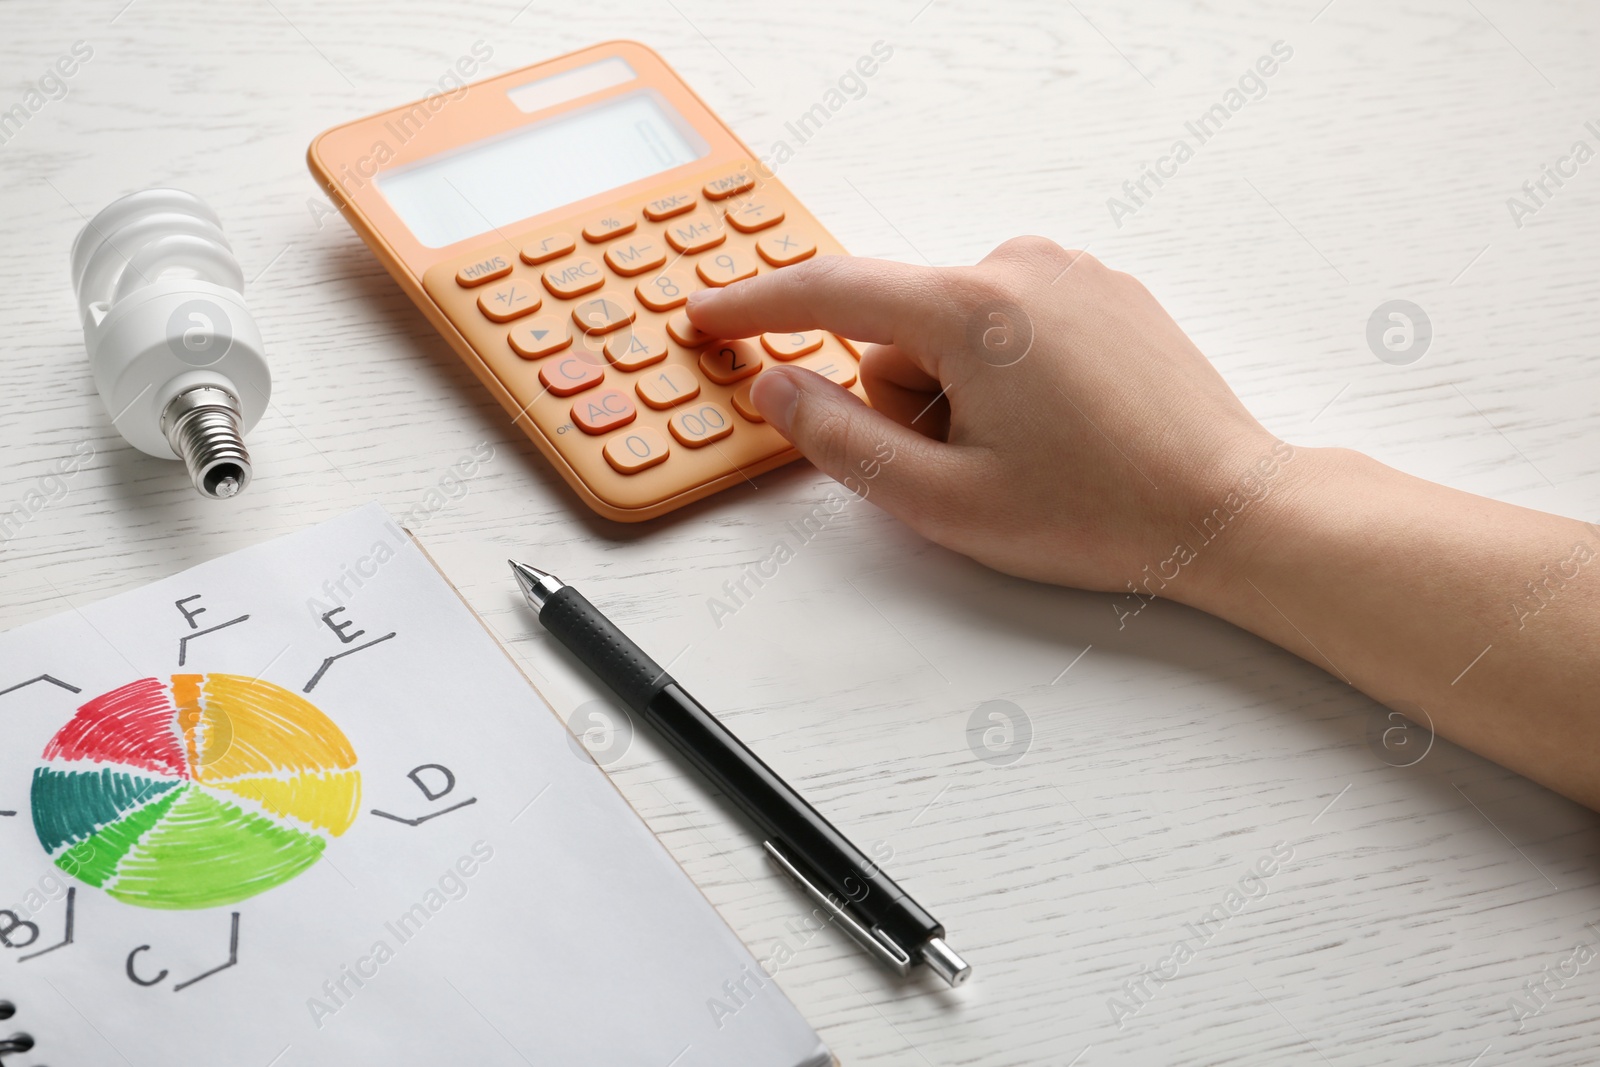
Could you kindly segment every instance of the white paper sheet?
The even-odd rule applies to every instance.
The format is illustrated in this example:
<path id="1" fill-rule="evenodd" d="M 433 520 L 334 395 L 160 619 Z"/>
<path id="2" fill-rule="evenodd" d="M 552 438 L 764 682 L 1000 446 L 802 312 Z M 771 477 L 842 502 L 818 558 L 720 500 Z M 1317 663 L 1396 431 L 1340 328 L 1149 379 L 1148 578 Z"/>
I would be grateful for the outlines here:
<path id="1" fill-rule="evenodd" d="M 186 1067 L 429 1063 L 782 1067 L 831 1061 L 823 1044 L 421 552 L 375 504 L 329 523 L 212 561 L 144 588 L 0 636 L 0 837 L 0 996 L 18 1007 L 0 1035 L 26 1030 L 39 1044 L 14 1063 Z"/>

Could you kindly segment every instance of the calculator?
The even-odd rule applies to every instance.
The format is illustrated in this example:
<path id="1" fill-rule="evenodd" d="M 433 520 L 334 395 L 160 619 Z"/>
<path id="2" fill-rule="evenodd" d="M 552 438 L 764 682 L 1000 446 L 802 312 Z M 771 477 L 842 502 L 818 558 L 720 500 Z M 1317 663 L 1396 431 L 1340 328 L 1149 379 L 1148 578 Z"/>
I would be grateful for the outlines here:
<path id="1" fill-rule="evenodd" d="M 859 394 L 857 346 L 822 330 L 726 340 L 699 333 L 683 313 L 691 291 L 721 286 L 844 249 L 653 50 L 632 41 L 603 44 L 333 128 L 316 137 L 307 152 L 310 169 L 383 265 L 586 504 L 611 520 L 638 521 L 656 517 L 797 458 L 798 454 L 751 406 L 750 386 L 765 369 L 785 363 L 810 369 Z"/>

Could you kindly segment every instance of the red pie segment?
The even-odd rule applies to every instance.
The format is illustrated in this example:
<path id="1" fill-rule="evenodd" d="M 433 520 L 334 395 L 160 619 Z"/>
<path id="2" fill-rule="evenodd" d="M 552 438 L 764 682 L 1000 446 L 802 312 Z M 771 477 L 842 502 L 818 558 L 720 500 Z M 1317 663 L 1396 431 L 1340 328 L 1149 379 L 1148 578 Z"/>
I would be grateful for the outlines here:
<path id="1" fill-rule="evenodd" d="M 175 777 L 189 777 L 183 748 L 176 726 L 176 712 L 168 685 L 158 678 L 147 678 L 124 685 L 83 704 L 73 718 L 55 735 L 42 754 L 45 760 L 87 760 L 117 763 Z"/>

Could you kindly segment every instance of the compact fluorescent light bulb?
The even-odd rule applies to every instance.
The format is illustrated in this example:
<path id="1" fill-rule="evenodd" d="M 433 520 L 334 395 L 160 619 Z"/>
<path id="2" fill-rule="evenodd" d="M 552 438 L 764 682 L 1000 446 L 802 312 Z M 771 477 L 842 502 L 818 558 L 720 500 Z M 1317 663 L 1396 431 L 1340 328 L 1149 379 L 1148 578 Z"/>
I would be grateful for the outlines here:
<path id="1" fill-rule="evenodd" d="M 230 498 L 246 488 L 253 470 L 243 437 L 258 422 L 268 403 L 270 378 L 260 334 L 243 299 L 244 276 L 214 212 L 196 196 L 176 189 L 150 189 L 123 197 L 104 208 L 78 233 L 71 252 L 71 269 L 90 363 L 98 390 L 119 432 L 134 446 L 151 455 L 184 461 L 196 489 L 209 498 Z"/>

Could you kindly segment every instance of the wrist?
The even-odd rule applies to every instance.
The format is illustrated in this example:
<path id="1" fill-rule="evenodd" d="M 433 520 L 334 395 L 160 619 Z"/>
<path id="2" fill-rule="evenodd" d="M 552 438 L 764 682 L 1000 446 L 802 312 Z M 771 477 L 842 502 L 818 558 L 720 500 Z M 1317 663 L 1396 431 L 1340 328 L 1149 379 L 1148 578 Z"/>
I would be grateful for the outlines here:
<path id="1" fill-rule="evenodd" d="M 1297 447 L 1278 440 L 1242 468 L 1234 481 L 1216 493 L 1215 499 L 1185 526 L 1196 557 L 1196 581 L 1174 589 L 1174 600 L 1244 625 L 1239 615 L 1242 605 L 1257 606 L 1261 597 L 1250 589 L 1248 574 L 1263 568 L 1276 572 L 1296 569 L 1295 557 L 1308 551 L 1316 531 L 1326 526 L 1329 509 L 1347 488 L 1370 476 L 1379 465 L 1364 455 L 1347 449 Z"/>

